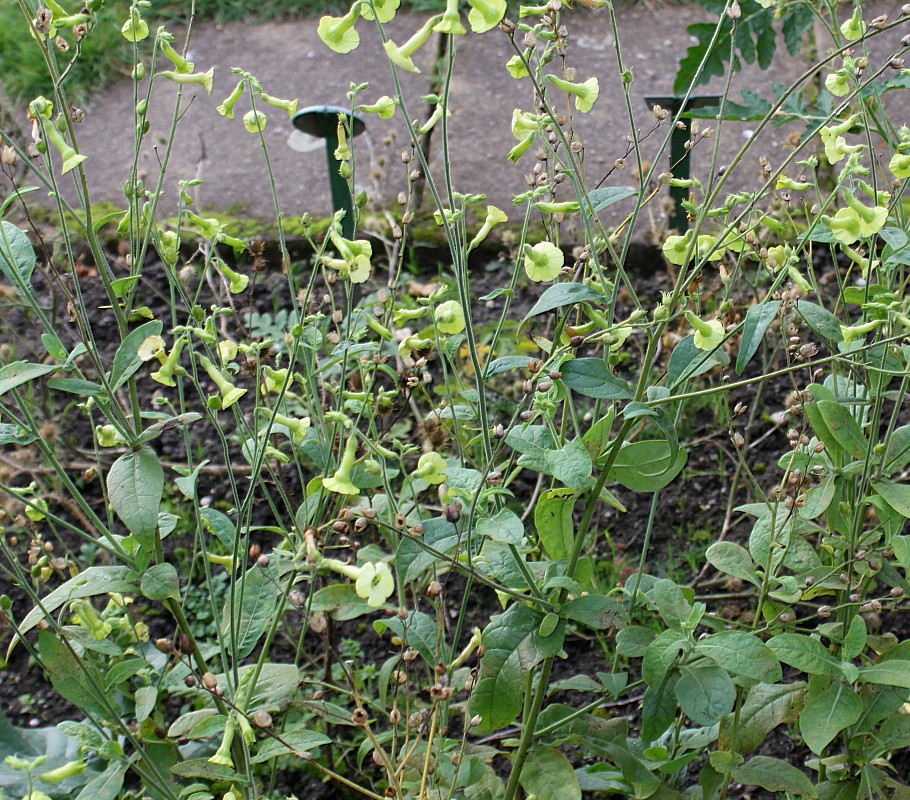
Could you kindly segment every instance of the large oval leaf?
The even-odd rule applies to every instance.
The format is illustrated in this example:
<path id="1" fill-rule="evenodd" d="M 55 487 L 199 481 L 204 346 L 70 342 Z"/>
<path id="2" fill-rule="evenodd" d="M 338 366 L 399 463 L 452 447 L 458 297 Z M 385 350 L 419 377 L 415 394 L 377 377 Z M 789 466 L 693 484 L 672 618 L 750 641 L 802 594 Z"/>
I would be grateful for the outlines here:
<path id="1" fill-rule="evenodd" d="M 564 384 L 575 392 L 584 396 L 600 399 L 617 400 L 631 400 L 633 396 L 629 389 L 627 382 L 613 375 L 603 360 L 598 358 L 575 358 L 564 363 L 562 367 L 562 379 Z"/>
<path id="2" fill-rule="evenodd" d="M 0 225 L 0 270 L 11 283 L 16 286 L 18 294 L 24 294 L 23 287 L 28 288 L 36 262 L 35 252 L 25 232 L 7 221 L 3 221 Z"/>
<path id="3" fill-rule="evenodd" d="M 149 447 L 144 447 L 139 450 L 127 452 L 112 465 L 107 478 L 107 485 L 110 502 L 115 511 L 129 531 L 144 546 L 151 546 L 158 524 L 158 514 L 164 487 L 164 473 L 156 453 Z"/>

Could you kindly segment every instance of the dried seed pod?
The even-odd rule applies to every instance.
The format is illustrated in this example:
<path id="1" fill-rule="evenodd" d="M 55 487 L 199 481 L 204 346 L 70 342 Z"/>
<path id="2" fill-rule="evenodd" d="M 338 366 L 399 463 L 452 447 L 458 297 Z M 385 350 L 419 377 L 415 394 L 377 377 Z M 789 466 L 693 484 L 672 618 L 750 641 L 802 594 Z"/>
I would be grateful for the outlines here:
<path id="1" fill-rule="evenodd" d="M 272 716 L 268 712 L 263 709 L 259 709 L 254 714 L 252 719 L 253 725 L 259 728 L 267 728 L 272 726 L 273 722 Z"/>
<path id="2" fill-rule="evenodd" d="M 359 726 L 364 726 L 368 721 L 368 714 L 363 708 L 356 708 L 351 715 L 351 720 L 354 725 Z"/>
<path id="3" fill-rule="evenodd" d="M 205 672 L 202 677 L 202 681 L 205 687 L 210 690 L 214 690 L 218 685 L 215 675 L 210 672 Z"/>

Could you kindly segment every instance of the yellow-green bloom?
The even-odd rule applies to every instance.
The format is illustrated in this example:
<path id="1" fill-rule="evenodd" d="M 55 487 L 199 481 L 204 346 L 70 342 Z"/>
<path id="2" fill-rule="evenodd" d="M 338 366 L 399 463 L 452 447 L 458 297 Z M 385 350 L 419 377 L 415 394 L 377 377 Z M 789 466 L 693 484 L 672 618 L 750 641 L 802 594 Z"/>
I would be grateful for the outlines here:
<path id="1" fill-rule="evenodd" d="M 508 221 L 508 217 L 502 210 L 495 206 L 491 205 L 487 205 L 487 213 L 483 224 L 469 245 L 469 249 L 475 248 L 486 239 L 495 224 Z"/>
<path id="2" fill-rule="evenodd" d="M 378 18 L 381 23 L 386 23 L 391 21 L 395 16 L 400 4 L 400 0 L 373 0 Z M 369 2 L 364 2 L 361 6 L 361 13 L 364 19 L 373 20 L 374 16 Z"/>
<path id="3" fill-rule="evenodd" d="M 425 24 L 402 45 L 398 46 L 391 40 L 386 41 L 383 46 L 390 61 L 399 68 L 410 72 L 419 73 L 420 69 L 414 64 L 412 57 L 426 42 L 432 34 L 434 26 L 438 22 L 442 15 L 436 15 L 428 19 Z"/>
<path id="4" fill-rule="evenodd" d="M 530 75 L 525 62 L 518 54 L 512 56 L 506 64 L 506 69 L 513 78 L 518 79 L 529 76 Z"/>
<path id="5" fill-rule="evenodd" d="M 845 189 L 843 194 L 848 207 L 842 208 L 827 222 L 835 238 L 843 244 L 850 245 L 854 243 L 859 239 L 874 235 L 882 228 L 887 220 L 887 207 L 877 205 L 870 208 L 859 201 L 852 191 Z"/>
<path id="6" fill-rule="evenodd" d="M 840 27 L 840 31 L 845 38 L 850 41 L 861 38 L 866 32 L 867 26 L 862 20 L 861 8 L 857 5 L 851 18 L 843 23 Z"/>
<path id="7" fill-rule="evenodd" d="M 551 242 L 545 241 L 532 246 L 526 244 L 524 250 L 524 268 L 526 273 L 531 280 L 537 282 L 552 281 L 559 275 L 564 264 L 564 255 L 561 249 Z"/>
<path id="8" fill-rule="evenodd" d="M 465 316 L 461 304 L 457 301 L 451 300 L 438 305 L 434 315 L 437 328 L 440 332 L 448 334 L 455 334 L 459 333 L 465 329 Z"/>
<path id="9" fill-rule="evenodd" d="M 175 71 L 164 71 L 157 74 L 159 76 L 177 83 L 186 84 L 198 84 L 202 86 L 208 94 L 211 94 L 213 87 L 214 67 L 205 72 L 189 74 Z"/>
<path id="10" fill-rule="evenodd" d="M 562 90 L 574 95 L 574 103 L 577 110 L 584 113 L 590 111 L 599 94 L 599 83 L 597 77 L 592 77 L 582 83 L 573 83 L 548 74 L 546 79 L 553 85 Z"/>
<path id="11" fill-rule="evenodd" d="M 360 37 L 354 26 L 361 14 L 361 4 L 359 0 L 352 5 L 348 13 L 342 17 L 323 16 L 318 24 L 317 33 L 320 38 L 329 48 L 338 53 L 345 54 L 357 48 L 360 43 Z"/>
<path id="12" fill-rule="evenodd" d="M 354 436 L 350 436 L 348 440 L 338 469 L 333 476 L 322 478 L 323 487 L 330 492 L 352 496 L 360 494 L 360 489 L 353 484 L 350 474 L 356 458 L 356 440 Z"/>
<path id="13" fill-rule="evenodd" d="M 394 592 L 395 587 L 393 575 L 388 563 L 381 562 L 369 562 L 363 565 L 355 582 L 355 589 L 358 596 L 367 601 L 367 605 L 373 608 L 380 608 Z"/>
<path id="14" fill-rule="evenodd" d="M 389 119 L 394 116 L 396 109 L 396 105 L 394 101 L 391 97 L 384 95 L 379 98 L 375 103 L 368 105 L 360 105 L 358 109 L 367 113 L 376 113 L 382 119 Z"/>
<path id="15" fill-rule="evenodd" d="M 257 133 L 264 130 L 267 122 L 267 118 L 265 114 L 257 110 L 251 110 L 243 116 L 243 123 L 246 130 L 251 133 Z"/>
<path id="16" fill-rule="evenodd" d="M 910 153 L 905 153 L 897 152 L 892 157 L 889 163 L 889 169 L 896 178 L 903 179 L 910 177 Z"/>
<path id="17" fill-rule="evenodd" d="M 469 22 L 474 33 L 483 33 L 497 26 L 504 16 L 506 11 L 506 0 L 467 0 L 471 8 L 469 15 Z"/>
<path id="18" fill-rule="evenodd" d="M 441 483 L 445 480 L 445 473 L 447 469 L 447 463 L 445 458 L 436 452 L 430 452 L 422 455 L 418 461 L 417 469 L 413 475 L 431 484 L 437 485 Z"/>
<path id="19" fill-rule="evenodd" d="M 846 95 L 851 91 L 848 76 L 845 71 L 838 71 L 827 74 L 825 81 L 825 86 L 831 94 L 837 97 L 841 97 Z"/>
<path id="20" fill-rule="evenodd" d="M 221 115 L 230 119 L 234 118 L 233 107 L 242 95 L 246 86 L 246 80 L 240 80 L 231 93 L 216 110 Z"/>
<path id="21" fill-rule="evenodd" d="M 288 112 L 289 118 L 292 118 L 296 112 L 298 104 L 298 99 L 288 100 L 280 99 L 261 92 L 260 95 L 261 99 L 266 103 L 271 106 L 283 109 Z"/>
<path id="22" fill-rule="evenodd" d="M 121 28 L 121 33 L 127 41 L 134 43 L 141 41 L 148 37 L 149 33 L 149 28 L 146 22 L 142 18 L 135 3 L 130 12 L 130 16 Z"/>
<path id="23" fill-rule="evenodd" d="M 173 35 L 169 33 L 162 27 L 158 30 L 157 37 L 157 41 L 161 50 L 164 54 L 174 65 L 174 70 L 179 73 L 189 74 L 193 72 L 195 64 L 187 60 L 172 47 L 171 43 L 174 39 Z"/>
<path id="24" fill-rule="evenodd" d="M 459 4 L 459 0 L 447 0 L 446 7 L 441 20 L 434 27 L 434 31 L 440 33 L 458 35 L 466 34 L 468 32 L 461 22 L 460 14 L 458 8 Z"/>
<path id="25" fill-rule="evenodd" d="M 690 311 L 686 311 L 686 316 L 691 325 L 695 328 L 694 341 L 695 346 L 699 349 L 707 351 L 713 350 L 721 344 L 724 338 L 725 333 L 723 325 L 720 320 L 712 320 L 708 322 L 702 320 Z"/>

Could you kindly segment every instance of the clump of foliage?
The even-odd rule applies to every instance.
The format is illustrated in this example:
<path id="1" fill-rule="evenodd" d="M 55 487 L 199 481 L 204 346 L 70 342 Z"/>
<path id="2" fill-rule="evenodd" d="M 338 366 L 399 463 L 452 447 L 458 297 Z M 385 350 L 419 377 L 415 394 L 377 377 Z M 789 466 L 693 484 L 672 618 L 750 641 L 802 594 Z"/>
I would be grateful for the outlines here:
<path id="1" fill-rule="evenodd" d="M 373 35 L 388 54 L 395 96 L 377 98 L 366 83 L 350 87 L 350 110 L 405 118 L 411 140 L 402 155 L 400 211 L 376 237 L 360 228 L 370 197 L 358 193 L 348 236 L 339 213 L 324 233 L 307 230 L 314 255 L 308 265 L 291 264 L 277 217 L 288 308 L 267 323 L 249 304 L 264 262 L 263 243 L 237 238 L 229 223 L 195 213 L 184 176 L 126 174 L 118 231 L 130 245 L 119 278 L 102 246 L 84 176 L 93 166 L 77 149 L 64 75 L 87 51 L 59 52 L 57 36 L 93 37 L 106 25 L 97 8 L 29 7 L 17 24 L 51 68 L 50 92 L 30 100 L 26 140 L 2 129 L 4 174 L 11 184 L 0 229 L 0 269 L 38 336 L 22 359 L 6 344 L 0 369 L 0 445 L 21 469 L 0 475 L 5 510 L 0 566 L 12 592 L 0 598 L 9 659 L 25 649 L 82 717 L 38 732 L 2 726 L 3 790 L 25 798 L 252 800 L 307 775 L 370 798 L 580 798 L 583 790 L 639 798 L 723 800 L 737 783 L 796 798 L 904 797 L 909 790 L 892 761 L 910 742 L 910 642 L 887 629 L 888 615 L 905 611 L 910 565 L 910 422 L 907 411 L 910 311 L 905 291 L 910 246 L 903 192 L 910 174 L 910 134 L 883 115 L 882 93 L 903 84 L 905 40 L 881 62 L 866 47 L 904 22 L 815 7 L 834 48 L 805 74 L 826 76 L 811 110 L 796 104 L 800 83 L 742 107 L 723 96 L 709 128 L 655 106 L 650 158 L 638 133 L 616 160 L 636 163 L 635 185 L 591 189 L 576 117 L 591 110 L 607 80 L 621 83 L 631 131 L 634 78 L 616 46 L 616 69 L 595 77 L 576 74 L 568 32 L 608 3 L 598 0 L 511 7 L 501 0 L 450 2 L 402 42 L 385 34 L 398 0 L 356 0 L 347 13 L 321 18 L 318 35 L 334 51 L 347 54 Z M 419 139 L 434 126 L 446 141 L 454 51 L 444 54 L 446 80 L 424 121 L 409 107 L 398 82 L 433 36 L 505 36 L 515 52 L 502 76 L 529 89 L 501 151 L 528 172 L 508 213 L 430 173 Z M 687 477 L 687 414 L 704 399 L 716 397 L 747 492 L 736 509 L 752 521 L 744 539 L 711 542 L 704 570 L 741 591 L 750 609 L 730 618 L 716 595 L 647 570 L 651 533 L 665 488 Z M 272 115 L 294 114 L 296 101 L 275 97 L 240 66 L 229 83 L 184 58 L 170 32 L 149 25 L 145 0 L 135 0 L 113 27 L 134 49 L 136 148 L 151 134 L 145 117 L 151 93 L 175 83 L 174 124 L 194 92 L 225 93 L 218 112 L 244 126 L 272 178 L 263 132 Z M 659 300 L 640 294 L 625 270 L 636 222 L 667 184 L 688 190 L 689 230 L 662 233 L 674 283 Z M 639 565 L 605 588 L 594 570 L 599 506 L 625 511 L 618 492 L 645 497 L 649 508 Z M 411 294 L 402 273 L 419 180 L 424 180 L 451 253 L 444 280 Z M 789 389 L 778 471 L 761 480 L 751 471 L 749 410 L 732 393 L 777 381 Z M 733 163 L 684 179 L 657 167 L 679 125 L 689 130 L 688 148 L 708 149 L 728 119 L 753 115 L 758 123 Z M 780 164 L 764 160 L 757 190 L 724 194 L 725 181 L 780 112 L 802 120 L 807 129 Z M 773 10 L 750 0 L 721 7 L 687 91 L 725 59 L 714 51 L 771 28 Z M 516 215 L 522 222 L 502 285 L 481 299 L 473 295 L 468 256 Z M 59 216 L 59 249 L 28 233 L 27 203 L 33 190 L 48 194 Z M 593 637 L 605 647 L 602 669 L 573 675 L 567 652 Z M 341 114 L 336 155 L 350 188 L 363 159 Z M 169 302 L 163 313 L 147 306 L 140 280 L 156 268 Z M 795 744 L 788 760 L 756 753 L 778 728 Z M 158 214 L 162 190 L 181 184 L 173 225 Z M 61 419 L 84 434 L 77 463 L 62 443 Z M 630 208 L 621 226 L 606 227 L 597 212 L 620 201 Z M 710 264 L 719 272 L 713 307 L 699 289 Z M 55 313 L 38 283 L 64 298 L 67 315 Z M 517 291 L 532 293 L 530 309 L 514 322 Z M 491 302 L 497 318 L 482 337 L 478 319 Z M 25 164 L 34 187 L 18 185 L 14 167 Z M 816 253 L 829 254 L 833 278 L 821 275 Z M 582 242 L 567 253 L 569 224 Z M 777 10 L 806 17 L 801 2 Z M 59 188 L 72 180 L 78 207 Z"/>

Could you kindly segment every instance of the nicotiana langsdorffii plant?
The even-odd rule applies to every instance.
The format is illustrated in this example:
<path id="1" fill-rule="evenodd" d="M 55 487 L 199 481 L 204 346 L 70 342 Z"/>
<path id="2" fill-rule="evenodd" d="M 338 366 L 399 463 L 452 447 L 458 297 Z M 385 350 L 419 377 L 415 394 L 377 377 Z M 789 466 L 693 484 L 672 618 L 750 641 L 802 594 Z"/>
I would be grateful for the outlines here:
<path id="1" fill-rule="evenodd" d="M 904 17 L 864 19 L 862 6 L 744 2 L 718 7 L 697 63 L 684 65 L 682 93 L 719 68 L 728 88 L 707 125 L 655 107 L 651 131 L 636 132 L 633 77 L 617 42 L 613 69 L 581 76 L 571 64 L 570 32 L 592 12 L 614 15 L 602 0 L 511 7 L 495 0 L 449 2 L 400 43 L 385 32 L 399 3 L 357 0 L 346 14 L 319 20 L 320 39 L 339 54 L 373 43 L 387 54 L 395 92 L 380 97 L 366 83 L 350 87 L 350 110 L 406 120 L 399 202 L 385 229 L 369 229 L 364 211 L 381 200 L 357 192 L 353 228 L 303 217 L 311 258 L 294 264 L 285 243 L 284 214 L 275 196 L 283 320 L 252 307 L 268 263 L 267 247 L 193 205 L 191 176 L 139 175 L 138 154 L 153 132 L 146 114 L 153 91 L 173 94 L 173 124 L 159 149 L 165 166 L 190 93 L 225 91 L 217 112 L 245 127 L 275 191 L 263 132 L 273 114 L 294 114 L 296 101 L 279 98 L 240 65 L 229 83 L 192 62 L 169 31 L 148 26 L 145 0 L 135 1 L 119 30 L 134 46 L 135 160 L 125 171 L 123 208 L 103 217 L 92 203 L 65 76 L 97 21 L 94 4 L 78 10 L 20 2 L 23 29 L 43 55 L 55 90 L 30 102 L 22 127 L 30 142 L 2 129 L 4 174 L 10 181 L 0 241 L 10 317 L 22 322 L 2 345 L 0 432 L 3 454 L 2 614 L 10 666 L 31 657 L 80 717 L 40 731 L 0 724 L 0 790 L 10 797 L 242 799 L 301 796 L 328 780 L 336 791 L 376 798 L 580 798 L 583 790 L 639 798 L 717 800 L 747 784 L 781 796 L 846 800 L 906 796 L 899 755 L 910 743 L 910 645 L 899 626 L 910 567 L 907 397 L 910 315 L 904 291 L 910 246 L 903 191 L 910 173 L 910 133 L 883 112 L 883 93 L 904 88 L 903 43 L 882 59 L 867 44 L 901 26 Z M 514 51 L 500 77 L 528 89 L 500 152 L 520 169 L 513 209 L 501 209 L 453 184 L 450 169 L 431 170 L 419 142 L 432 128 L 448 154 L 454 48 L 443 49 L 443 82 L 424 119 L 409 107 L 398 80 L 435 37 L 505 37 Z M 725 424 L 735 467 L 727 514 L 745 521 L 708 545 L 700 576 L 674 580 L 649 562 L 652 532 L 668 490 L 687 479 L 693 407 L 711 400 Z M 830 39 L 797 84 L 732 104 L 727 55 L 777 35 L 775 12 L 789 47 L 815 19 Z M 631 134 L 612 172 L 635 184 L 592 189 L 576 119 L 592 109 L 608 80 L 621 84 Z M 671 280 L 658 300 L 627 271 L 632 240 L 666 184 L 687 189 L 688 230 L 659 232 Z M 597 564 L 604 504 L 621 514 L 639 495 L 645 500 L 638 567 L 607 583 Z M 450 255 L 439 281 L 410 288 L 404 274 L 423 180 Z M 804 123 L 793 150 L 777 165 L 762 157 L 755 191 L 725 188 L 762 130 L 785 114 Z M 759 471 L 752 456 L 761 394 L 780 391 L 778 471 Z M 482 299 L 474 294 L 467 260 L 506 228 L 509 273 Z M 703 176 L 683 178 L 657 167 L 679 125 L 712 161 Z M 716 143 L 728 121 L 757 114 L 754 132 L 722 171 Z M 335 156 L 352 189 L 363 158 L 342 114 Z M 53 242 L 33 223 L 36 195 L 48 196 L 55 217 Z M 119 274 L 101 236 L 109 223 L 129 245 Z M 579 640 L 602 646 L 598 669 L 573 670 Z M 624 199 L 631 209 L 620 226 L 606 226 L 597 212 Z M 731 616 L 721 603 L 730 589 L 748 605 Z M 773 732 L 789 736 L 790 750 L 766 753 Z M 160 203 L 176 185 L 173 214 Z M 812 104 L 802 92 L 821 74 Z M 153 274 L 164 301 L 144 289 Z"/>

